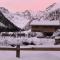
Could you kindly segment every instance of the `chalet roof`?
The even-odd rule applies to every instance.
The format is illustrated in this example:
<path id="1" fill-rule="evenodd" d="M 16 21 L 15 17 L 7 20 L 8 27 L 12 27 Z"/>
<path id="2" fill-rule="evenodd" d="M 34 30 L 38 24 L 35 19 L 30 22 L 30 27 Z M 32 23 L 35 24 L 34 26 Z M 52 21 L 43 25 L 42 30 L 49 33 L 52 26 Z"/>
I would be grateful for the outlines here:
<path id="1" fill-rule="evenodd" d="M 59 20 L 55 20 L 51 21 L 47 20 L 40 21 L 42 20 L 36 20 L 32 21 L 30 25 L 45 25 L 49 26 L 47 25 L 54 26 L 55 25 L 56 26 L 60 25 Z"/>

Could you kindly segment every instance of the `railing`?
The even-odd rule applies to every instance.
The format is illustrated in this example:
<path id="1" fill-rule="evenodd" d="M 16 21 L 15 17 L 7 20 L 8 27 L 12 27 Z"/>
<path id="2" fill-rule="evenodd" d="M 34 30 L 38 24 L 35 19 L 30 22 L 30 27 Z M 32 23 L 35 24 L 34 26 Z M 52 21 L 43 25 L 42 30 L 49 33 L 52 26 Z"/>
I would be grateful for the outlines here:
<path id="1" fill-rule="evenodd" d="M 38 48 L 34 47 L 27 47 L 23 48 L 25 47 L 20 48 L 20 44 L 19 46 L 18 44 L 16 48 L 6 48 L 0 47 L 0 50 L 4 50 L 5 52 L 5 50 L 12 51 L 16 51 L 16 57 L 20 58 L 20 50 L 23 50 L 26 51 L 24 50 L 29 51 L 60 51 L 60 47 L 36 47 Z"/>

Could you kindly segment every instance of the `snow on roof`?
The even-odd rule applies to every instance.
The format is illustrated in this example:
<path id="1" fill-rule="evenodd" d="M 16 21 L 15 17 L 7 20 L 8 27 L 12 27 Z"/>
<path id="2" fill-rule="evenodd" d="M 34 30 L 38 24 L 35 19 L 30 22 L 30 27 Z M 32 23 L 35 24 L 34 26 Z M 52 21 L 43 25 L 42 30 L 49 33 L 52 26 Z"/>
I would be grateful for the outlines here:
<path id="1" fill-rule="evenodd" d="M 16 15 L 17 14 L 7 13 L 3 13 L 6 18 L 11 22 L 18 27 L 22 29 L 26 26 L 29 21 L 29 20 L 24 17 Z"/>
<path id="2" fill-rule="evenodd" d="M 60 25 L 59 20 L 52 20 L 54 21 L 44 20 L 43 21 L 39 20 L 41 21 L 35 20 L 33 21 L 32 21 L 30 25 L 56 25 L 56 26 Z"/>

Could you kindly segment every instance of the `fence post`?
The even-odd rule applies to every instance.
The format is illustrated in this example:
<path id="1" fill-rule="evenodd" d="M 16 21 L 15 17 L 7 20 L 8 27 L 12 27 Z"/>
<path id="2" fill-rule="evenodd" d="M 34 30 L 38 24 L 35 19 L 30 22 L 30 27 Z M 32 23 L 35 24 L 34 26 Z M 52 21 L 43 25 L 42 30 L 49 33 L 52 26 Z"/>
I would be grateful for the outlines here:
<path id="1" fill-rule="evenodd" d="M 16 50 L 16 57 L 20 58 L 20 45 L 17 45 Z"/>

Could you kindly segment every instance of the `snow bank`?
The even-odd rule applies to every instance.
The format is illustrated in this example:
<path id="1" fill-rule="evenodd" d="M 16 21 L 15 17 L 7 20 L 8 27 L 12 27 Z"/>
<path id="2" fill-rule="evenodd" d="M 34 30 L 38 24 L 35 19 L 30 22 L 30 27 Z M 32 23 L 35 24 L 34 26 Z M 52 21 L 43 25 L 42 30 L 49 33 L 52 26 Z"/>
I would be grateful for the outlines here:
<path id="1" fill-rule="evenodd" d="M 17 44 L 24 45 L 23 43 L 25 42 L 29 43 L 30 46 L 32 42 L 33 43 L 36 45 L 54 45 L 55 41 L 55 39 L 47 38 L 43 38 L 31 37 L 30 38 L 26 37 L 20 37 L 22 38 L 18 37 L 17 38 L 13 37 L 1 37 L 0 40 L 0 44 L 4 45 L 5 44 L 10 45 L 8 44 L 12 44 L 17 45 Z"/>
<path id="2" fill-rule="evenodd" d="M 55 39 L 47 38 L 42 38 L 30 37 L 32 38 L 27 38 L 22 41 L 24 42 L 28 42 L 30 44 L 32 42 L 36 45 L 54 45 L 55 41 Z"/>
<path id="3" fill-rule="evenodd" d="M 21 51 L 20 53 L 20 55 L 21 53 L 20 58 L 16 58 L 16 52 L 14 51 L 0 51 L 0 60 L 60 60 L 60 52 L 53 51 L 55 52 L 51 51 Z"/>
<path id="4" fill-rule="evenodd" d="M 50 52 L 46 51 L 48 52 L 42 51 L 44 52 L 40 51 L 29 51 L 25 52 L 27 51 L 22 51 L 21 54 L 21 59 L 18 60 L 60 60 L 59 54 L 60 52 L 59 53 L 57 52 Z"/>

